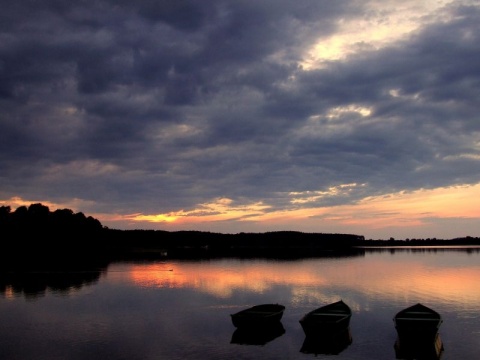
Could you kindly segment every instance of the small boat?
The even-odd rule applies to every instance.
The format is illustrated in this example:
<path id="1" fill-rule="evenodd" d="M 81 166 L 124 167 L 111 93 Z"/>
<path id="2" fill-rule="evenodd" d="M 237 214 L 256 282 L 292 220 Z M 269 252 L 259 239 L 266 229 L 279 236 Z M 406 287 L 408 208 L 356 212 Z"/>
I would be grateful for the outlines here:
<path id="1" fill-rule="evenodd" d="M 242 310 L 234 314 L 231 314 L 231 318 L 234 326 L 238 328 L 242 327 L 261 326 L 269 326 L 274 324 L 280 321 L 283 315 L 284 309 L 285 311 L 285 306 L 278 304 L 260 304 L 247 309 Z"/>
<path id="2" fill-rule="evenodd" d="M 336 332 L 343 331 L 349 327 L 350 321 L 352 314 L 350 307 L 342 300 L 320 307 L 305 314 L 299 321 L 304 331 L 307 336 L 314 335 L 324 335 L 326 332 L 331 334 Z"/>
<path id="3" fill-rule="evenodd" d="M 440 314 L 432 309 L 422 304 L 418 303 L 414 305 L 406 308 L 396 314 L 393 319 L 397 331 L 398 337 L 401 342 L 423 342 L 432 343 L 436 338 L 439 329 L 443 321 Z"/>

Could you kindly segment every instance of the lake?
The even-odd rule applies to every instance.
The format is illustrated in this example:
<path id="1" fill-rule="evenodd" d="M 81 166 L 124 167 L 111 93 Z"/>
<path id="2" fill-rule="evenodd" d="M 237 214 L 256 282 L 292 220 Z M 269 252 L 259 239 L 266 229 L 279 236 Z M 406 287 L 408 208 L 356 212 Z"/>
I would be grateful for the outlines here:
<path id="1" fill-rule="evenodd" d="M 419 302 L 439 312 L 444 319 L 439 332 L 443 348 L 440 359 L 479 359 L 480 350 L 480 247 L 430 247 L 426 248 L 363 248 L 357 255 L 319 257 L 288 260 L 227 258 L 207 260 L 179 260 L 164 258 L 153 260 L 110 263 L 104 267 L 71 272 L 35 270 L 25 274 L 3 273 L 0 285 L 0 360 L 39 360 L 46 359 L 76 360 L 224 359 L 359 359 L 364 360 L 405 358 L 395 350 L 396 334 L 393 317 L 399 310 Z M 310 310 L 341 299 L 350 306 L 353 313 L 350 324 L 351 341 L 336 355 L 321 353 L 321 349 L 307 347 L 299 319 Z M 259 303 L 280 303 L 286 307 L 281 323 L 282 329 L 260 345 L 250 338 L 238 337 L 229 315 Z"/>

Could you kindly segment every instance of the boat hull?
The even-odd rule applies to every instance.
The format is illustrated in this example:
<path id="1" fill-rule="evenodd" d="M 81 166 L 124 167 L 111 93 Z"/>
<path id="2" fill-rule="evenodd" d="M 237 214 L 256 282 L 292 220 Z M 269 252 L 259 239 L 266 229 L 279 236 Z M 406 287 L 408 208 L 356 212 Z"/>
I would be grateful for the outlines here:
<path id="1" fill-rule="evenodd" d="M 421 304 L 416 304 L 397 313 L 394 318 L 395 327 L 400 341 L 405 343 L 420 342 L 432 343 L 436 339 L 442 320 L 440 314 L 433 310 Z"/>
<path id="2" fill-rule="evenodd" d="M 350 308 L 342 300 L 334 303 L 318 308 L 308 313 L 303 317 L 299 321 L 305 334 L 308 336 L 316 335 L 320 336 L 324 336 L 327 334 L 332 334 L 344 331 L 349 328 L 350 321 L 352 313 Z"/>

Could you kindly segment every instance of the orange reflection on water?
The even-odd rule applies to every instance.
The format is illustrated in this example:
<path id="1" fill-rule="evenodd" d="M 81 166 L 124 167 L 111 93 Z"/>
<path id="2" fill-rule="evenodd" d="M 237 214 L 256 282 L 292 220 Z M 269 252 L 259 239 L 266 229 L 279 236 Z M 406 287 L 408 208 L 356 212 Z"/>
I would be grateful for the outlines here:
<path id="1" fill-rule="evenodd" d="M 451 302 L 468 303 L 478 302 L 480 299 L 480 269 L 469 269 L 437 268 L 434 272 L 425 270 L 422 266 L 417 265 L 409 268 L 407 273 L 402 276 L 397 276 L 393 279 L 385 279 L 377 284 L 377 290 L 380 291 L 387 286 L 393 287 L 395 290 L 391 294 L 397 297 L 410 297 L 421 296 L 421 293 L 430 298 L 447 299 Z"/>
<path id="2" fill-rule="evenodd" d="M 230 297 L 234 291 L 263 293 L 277 286 L 289 287 L 294 301 L 304 301 L 308 299 L 322 299 L 326 294 L 325 289 L 336 287 L 342 296 L 348 292 L 362 293 L 371 298 L 402 299 L 410 301 L 433 298 L 442 299 L 462 303 L 478 303 L 480 299 L 480 266 L 448 266 L 440 264 L 430 263 L 417 257 L 393 257 L 383 256 L 368 256 L 339 261 L 325 261 L 317 259 L 289 262 L 235 261 L 187 262 L 156 264 L 134 265 L 128 268 L 128 277 L 136 286 L 158 288 L 191 288 L 220 297 Z"/>
<path id="3" fill-rule="evenodd" d="M 197 263 L 168 263 L 160 265 L 142 265 L 134 266 L 130 273 L 130 278 L 136 285 L 144 287 L 193 288 L 222 297 L 229 297 L 235 289 L 261 293 L 277 285 L 292 285 L 317 286 L 327 283 L 326 278 L 311 272 L 309 268 L 292 270 L 288 267 L 274 263 L 253 263 L 247 266 L 232 267 L 227 263 L 214 263 L 204 265 Z"/>
<path id="4" fill-rule="evenodd" d="M 359 261 L 355 269 L 347 274 L 346 270 L 336 269 L 324 269 L 325 277 L 334 277 L 345 286 L 359 292 L 367 294 L 371 297 L 380 297 L 394 299 L 403 299 L 411 301 L 417 301 L 430 298 L 446 299 L 450 302 L 472 303 L 480 301 L 480 266 L 450 266 L 441 263 L 437 264 L 428 262 L 425 258 L 413 257 L 384 257 L 367 257 Z M 449 257 L 444 257 L 446 263 Z"/>
<path id="5" fill-rule="evenodd" d="M 15 293 L 12 287 L 13 286 L 6 286 L 5 289 L 4 295 L 6 299 L 11 299 L 15 298 Z"/>

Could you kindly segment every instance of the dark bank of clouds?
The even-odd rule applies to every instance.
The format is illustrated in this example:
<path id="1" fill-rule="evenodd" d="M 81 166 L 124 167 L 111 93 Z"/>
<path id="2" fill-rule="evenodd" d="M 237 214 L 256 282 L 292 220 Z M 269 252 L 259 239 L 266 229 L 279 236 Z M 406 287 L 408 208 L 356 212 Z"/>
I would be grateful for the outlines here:
<path id="1" fill-rule="evenodd" d="M 454 2 L 425 16 L 417 30 L 377 50 L 368 45 L 348 57 L 324 63 L 322 67 L 307 70 L 301 65 L 307 51 L 318 38 L 327 38 L 339 31 L 339 24 L 374 13 L 368 2 L 346 1 L 55 1 L 0 1 L 0 196 L 65 203 L 78 199 L 85 202 L 83 211 L 155 214 L 193 208 L 226 197 L 241 205 L 262 201 L 273 210 L 349 203 L 368 196 L 415 189 L 477 183 L 480 176 L 479 130 L 480 70 L 480 6 L 474 2 Z M 325 191 L 338 185 L 363 184 L 352 192 L 308 202 L 292 204 L 290 193 Z M 370 110 L 364 116 L 354 107 Z M 349 108 L 333 117 L 331 111 Z"/>

